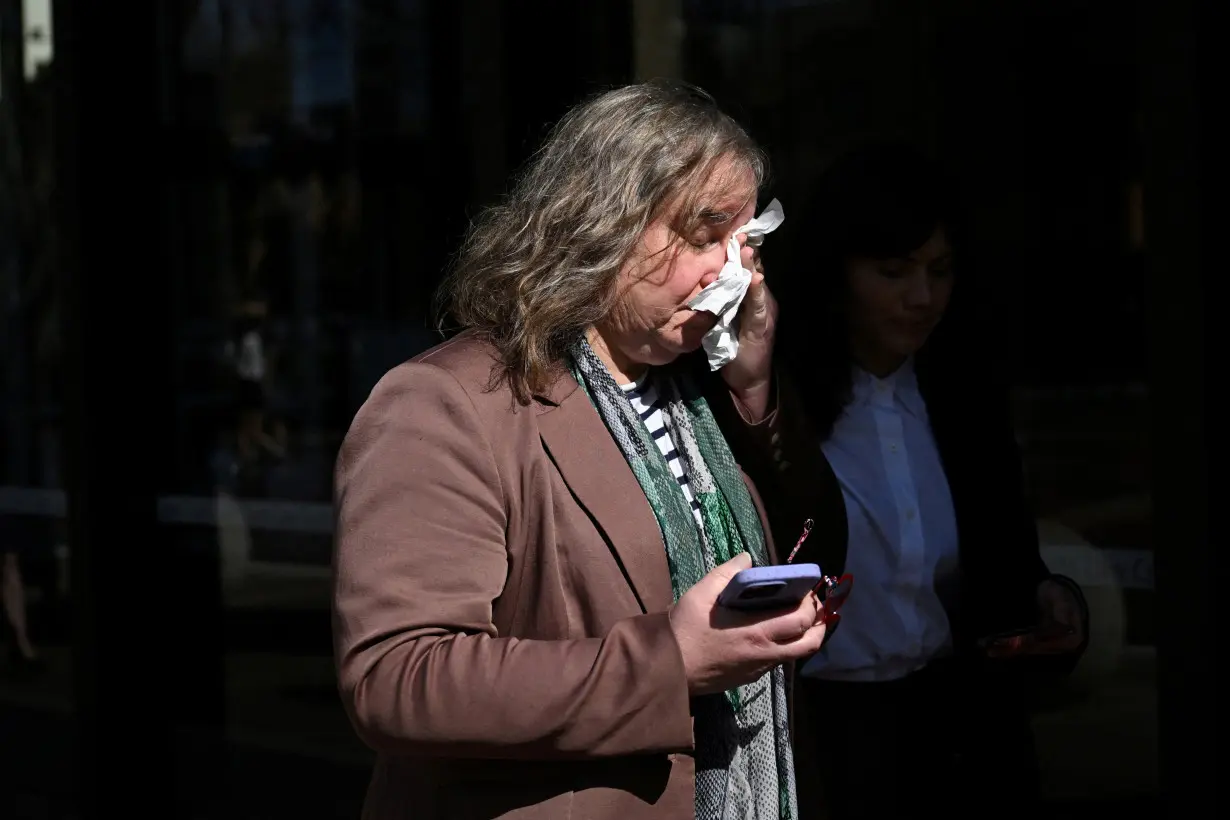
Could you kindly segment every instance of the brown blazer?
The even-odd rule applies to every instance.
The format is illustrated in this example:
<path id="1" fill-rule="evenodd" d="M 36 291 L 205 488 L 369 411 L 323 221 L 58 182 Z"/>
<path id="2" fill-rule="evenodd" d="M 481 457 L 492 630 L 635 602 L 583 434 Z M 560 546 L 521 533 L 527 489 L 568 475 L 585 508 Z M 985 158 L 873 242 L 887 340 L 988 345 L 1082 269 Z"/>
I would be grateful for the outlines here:
<path id="1" fill-rule="evenodd" d="M 683 665 L 667 616 L 673 594 L 659 527 L 638 483 L 587 396 L 568 377 L 527 406 L 517 406 L 507 388 L 489 389 L 494 351 L 484 343 L 464 334 L 387 373 L 358 413 L 341 449 L 336 472 L 335 639 L 341 694 L 356 731 L 379 754 L 363 817 L 375 820 L 398 818 L 691 818 L 694 813 L 693 734 Z M 742 424 L 743 450 L 775 437 L 776 416 L 755 425 Z"/>

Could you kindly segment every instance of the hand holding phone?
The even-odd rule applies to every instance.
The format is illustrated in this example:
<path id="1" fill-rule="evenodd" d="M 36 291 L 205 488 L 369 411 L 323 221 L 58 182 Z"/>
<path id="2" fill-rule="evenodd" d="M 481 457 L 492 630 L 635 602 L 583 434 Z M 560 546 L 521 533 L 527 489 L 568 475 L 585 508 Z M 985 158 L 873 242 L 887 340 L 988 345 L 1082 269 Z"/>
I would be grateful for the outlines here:
<path id="1" fill-rule="evenodd" d="M 1072 627 L 1058 623 L 1047 623 L 1006 631 L 985 637 L 978 641 L 978 646 L 991 658 L 1009 658 L 1029 656 L 1062 654 L 1076 649 L 1079 642 L 1079 636 Z"/>
<path id="2" fill-rule="evenodd" d="M 825 633 L 821 603 L 808 587 L 796 604 L 769 608 L 736 609 L 719 604 L 719 599 L 729 586 L 732 593 L 756 587 L 743 581 L 731 586 L 737 576 L 751 568 L 750 556 L 743 553 L 713 570 L 680 597 L 670 611 L 670 625 L 680 652 L 690 696 L 719 692 L 754 681 L 777 665 L 811 656 L 820 649 Z M 771 583 L 761 599 L 791 600 L 795 594 Z M 802 577 L 813 574 L 805 568 Z"/>

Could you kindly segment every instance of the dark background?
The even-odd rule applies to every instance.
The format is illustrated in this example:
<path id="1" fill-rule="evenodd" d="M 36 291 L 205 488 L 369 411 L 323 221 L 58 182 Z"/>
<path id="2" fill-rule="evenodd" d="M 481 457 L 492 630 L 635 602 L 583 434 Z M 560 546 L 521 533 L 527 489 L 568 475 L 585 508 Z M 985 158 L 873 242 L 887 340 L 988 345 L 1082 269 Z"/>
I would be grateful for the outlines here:
<path id="1" fill-rule="evenodd" d="M 910 140 L 945 160 L 972 216 L 961 275 L 977 295 L 987 346 L 1016 385 L 1018 427 L 1048 560 L 1089 587 L 1100 631 L 1074 682 L 1038 708 L 1037 727 L 1051 816 L 1171 814 L 1212 799 L 1220 707 L 1212 692 L 1218 648 L 1211 593 L 1220 568 L 1209 537 L 1209 479 L 1216 438 L 1206 436 L 1213 214 L 1221 177 L 1210 128 L 1221 51 L 1211 5 L 1187 0 L 895 0 L 731 1 L 126 0 L 122 3 L 0 1 L 0 512 L 29 584 L 31 624 L 49 667 L 37 681 L 0 679 L 0 817 L 87 817 L 117 811 L 177 817 L 356 817 L 370 758 L 350 732 L 333 690 L 328 609 L 331 461 L 353 413 L 385 369 L 434 344 L 430 297 L 471 216 L 497 196 L 555 119 L 584 95 L 637 78 L 678 77 L 704 86 L 768 148 L 774 172 L 766 192 L 790 210 L 825 163 L 849 144 L 874 136 Z M 271 416 L 287 428 L 287 456 L 236 474 L 227 345 L 237 303 L 254 291 L 266 296 L 274 351 Z"/>

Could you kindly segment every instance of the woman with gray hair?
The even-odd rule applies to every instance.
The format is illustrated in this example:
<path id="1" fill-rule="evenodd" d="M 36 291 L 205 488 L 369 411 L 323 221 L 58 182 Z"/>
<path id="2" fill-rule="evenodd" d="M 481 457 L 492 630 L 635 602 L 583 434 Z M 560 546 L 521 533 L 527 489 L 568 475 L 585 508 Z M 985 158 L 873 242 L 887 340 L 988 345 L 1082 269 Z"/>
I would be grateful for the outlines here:
<path id="1" fill-rule="evenodd" d="M 776 308 L 745 235 L 737 235 L 743 266 L 756 272 L 740 313 L 740 354 L 712 379 L 689 364 L 717 317 L 686 307 L 722 270 L 734 231 L 753 216 L 766 162 L 741 127 L 697 89 L 647 83 L 606 92 L 576 107 L 560 122 L 507 197 L 473 227 L 442 296 L 463 333 L 386 374 L 358 413 L 339 455 L 336 477 L 335 640 L 342 697 L 357 732 L 379 754 L 364 813 L 367 818 L 678 818 L 778 820 L 797 817 L 783 665 L 815 653 L 824 637 L 823 611 L 813 594 L 793 608 L 750 614 L 717 606 L 717 598 L 736 571 L 774 559 L 757 492 L 734 461 L 726 435 L 763 449 L 783 447 L 771 365 Z M 723 433 L 714 414 L 734 420 Z"/>

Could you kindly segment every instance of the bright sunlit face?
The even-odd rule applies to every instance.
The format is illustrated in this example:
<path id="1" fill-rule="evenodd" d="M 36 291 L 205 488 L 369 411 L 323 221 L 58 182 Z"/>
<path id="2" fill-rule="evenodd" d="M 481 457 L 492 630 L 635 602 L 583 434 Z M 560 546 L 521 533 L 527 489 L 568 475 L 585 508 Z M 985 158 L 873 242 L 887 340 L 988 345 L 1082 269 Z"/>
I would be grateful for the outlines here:
<path id="1" fill-rule="evenodd" d="M 726 261 L 726 247 L 735 229 L 753 218 L 756 205 L 756 181 L 750 170 L 730 170 L 718 173 L 701 197 L 703 220 L 695 229 L 680 229 L 676 208 L 670 206 L 644 232 L 638 247 L 620 273 L 620 298 L 616 310 L 596 329 L 600 344 L 605 346 L 609 358 L 623 376 L 633 380 L 646 366 L 662 365 L 699 348 L 704 335 L 717 323 L 716 315 L 692 310 L 686 305 L 717 278 Z"/>

